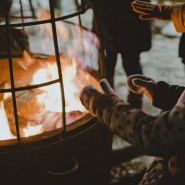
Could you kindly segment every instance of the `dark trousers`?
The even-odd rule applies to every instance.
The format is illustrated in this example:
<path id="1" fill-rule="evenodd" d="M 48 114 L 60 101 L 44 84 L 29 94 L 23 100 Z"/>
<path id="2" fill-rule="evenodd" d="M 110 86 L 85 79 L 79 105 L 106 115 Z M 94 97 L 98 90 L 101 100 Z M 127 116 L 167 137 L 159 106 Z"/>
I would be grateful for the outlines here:
<path id="1" fill-rule="evenodd" d="M 122 59 L 122 65 L 125 72 L 127 76 L 129 76 L 135 74 L 143 74 L 142 69 L 140 62 L 140 53 L 138 52 L 120 52 Z M 114 81 L 115 69 L 117 58 L 118 52 L 110 51 L 107 50 L 105 54 L 105 64 L 106 74 L 106 78 L 112 87 L 114 88 Z M 137 108 L 141 108 L 142 104 L 142 95 L 139 95 L 129 91 L 127 98 L 127 101 L 131 104 Z"/>

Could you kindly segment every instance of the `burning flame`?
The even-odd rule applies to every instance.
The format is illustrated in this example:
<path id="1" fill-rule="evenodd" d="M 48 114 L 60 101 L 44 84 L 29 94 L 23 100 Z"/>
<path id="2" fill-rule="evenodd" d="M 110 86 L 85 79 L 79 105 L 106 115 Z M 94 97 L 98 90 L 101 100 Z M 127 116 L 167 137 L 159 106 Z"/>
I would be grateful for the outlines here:
<path id="1" fill-rule="evenodd" d="M 73 59 L 71 63 L 65 67 L 63 71 L 63 75 L 64 91 L 66 99 L 66 112 L 69 112 L 77 110 L 84 112 L 85 110 L 84 108 L 79 101 L 79 97 L 77 96 L 79 92 L 79 88 L 76 84 L 77 72 L 77 63 L 75 59 Z M 37 96 L 39 102 L 42 99 L 45 106 L 45 110 L 47 111 L 62 112 L 62 106 L 61 98 L 60 85 L 61 84 L 58 83 L 47 86 L 46 86 L 39 88 L 43 92 L 42 94 Z M 38 70 L 34 75 L 33 78 L 32 84 L 38 83 L 42 83 L 48 81 L 56 79 L 58 76 L 57 67 L 56 63 L 54 64 L 49 64 L 48 63 L 47 68 Z"/>
<path id="2" fill-rule="evenodd" d="M 32 126 L 28 121 L 27 126 L 27 127 L 23 129 L 24 135 L 26 137 L 27 137 L 39 134 L 44 132 L 43 126 L 42 125 Z"/>
<path id="3" fill-rule="evenodd" d="M 4 105 L 2 101 L 0 103 L 0 129 L 1 127 L 0 132 L 0 140 L 14 139 L 16 137 L 11 133 L 10 128 L 8 122 L 8 121 L 4 107 Z"/>
<path id="4" fill-rule="evenodd" d="M 37 124 L 32 126 L 28 120 L 27 127 L 23 129 L 24 137 L 28 137 L 34 135 L 39 134 L 44 132 L 62 127 L 62 119 L 58 114 L 62 112 L 61 92 L 59 82 L 51 85 L 45 86 L 38 88 L 41 92 L 34 97 L 34 103 L 28 102 L 29 106 L 29 109 L 26 109 L 30 112 L 32 112 L 31 109 L 36 109 L 36 114 L 32 114 L 33 118 L 31 118 L 37 122 Z M 78 78 L 77 65 L 77 61 L 74 59 L 68 61 L 68 63 L 63 69 L 63 76 L 64 90 L 66 103 L 65 110 L 67 114 L 74 111 L 86 112 L 85 108 L 82 105 L 79 100 L 79 86 L 85 86 L 82 84 L 78 84 L 76 80 Z M 49 61 L 45 61 L 45 66 L 39 69 L 34 73 L 31 84 L 42 83 L 48 81 L 54 80 L 54 79 L 58 78 L 57 64 Z M 47 117 L 47 114 L 54 118 Z M 21 116 L 23 116 L 28 118 L 26 114 Z M 48 121 L 44 118 L 44 116 L 48 118 Z M 56 119 L 57 116 L 57 121 L 52 120 L 52 119 Z M 69 122 L 73 119 L 69 118 Z M 55 122 L 54 126 L 51 122 Z M 21 111 L 18 113 L 21 114 Z"/>
<path id="5" fill-rule="evenodd" d="M 64 86 L 68 88 L 66 88 L 64 89 L 66 98 L 68 101 L 66 103 L 66 112 L 72 112 L 70 111 L 80 110 L 81 112 L 85 112 L 85 110 L 81 103 L 80 103 L 78 95 L 79 89 L 79 88 L 76 84 L 76 80 L 74 79 L 78 78 L 77 75 L 77 63 L 75 59 L 72 60 L 72 65 L 67 67 L 66 68 L 64 71 Z"/>
<path id="6" fill-rule="evenodd" d="M 61 20 L 56 22 L 58 40 L 63 40 L 59 43 L 60 53 L 65 53 L 65 56 L 61 55 L 60 57 L 61 63 L 65 97 L 65 107 L 66 117 L 68 116 L 66 123 L 69 124 L 75 120 L 76 120 L 86 113 L 85 109 L 79 101 L 79 95 L 80 89 L 88 82 L 89 84 L 89 76 L 84 75 L 79 73 L 79 60 L 81 69 L 87 67 L 89 60 L 86 55 L 84 58 L 82 45 L 85 44 L 87 48 L 88 42 L 81 39 L 74 42 L 69 42 L 72 34 L 75 37 L 81 37 L 81 30 L 78 26 L 76 29 L 69 30 Z M 62 111 L 61 90 L 60 83 L 57 83 L 41 87 L 31 90 L 33 97 L 20 101 L 20 106 L 17 102 L 18 115 L 25 119 L 22 125 L 19 124 L 21 132 L 21 137 L 27 137 L 39 134 L 62 127 Z M 24 51 L 23 58 L 18 60 L 14 68 L 15 74 L 15 86 L 23 86 L 39 84 L 58 79 L 58 70 L 55 57 L 49 57 L 44 59 L 33 59 L 28 52 Z M 11 116 L 5 112 L 7 112 L 6 107 L 3 102 L 12 97 L 10 92 L 6 97 L 5 95 L 0 103 L 0 140 L 12 139 L 15 138 L 16 132 L 12 134 L 12 129 L 10 129 L 8 121 Z M 53 42 L 52 33 L 52 29 L 50 24 L 42 24 L 41 27 L 42 35 L 40 35 L 44 41 L 42 46 L 40 48 L 39 42 L 36 49 L 42 48 L 44 52 L 40 52 L 53 56 L 55 52 L 51 42 Z M 40 15 L 40 19 L 45 19 L 48 17 L 50 20 L 49 11 L 43 10 Z M 93 53 L 94 52 L 93 48 L 89 46 L 89 50 Z M 30 95 L 25 91 L 26 97 L 30 97 Z M 93 43 L 97 44 L 96 36 Z M 88 61 L 85 67 L 84 61 Z M 8 67 L 7 71 L 3 70 L 8 74 Z M 83 54 L 82 58 L 78 57 Z M 27 78 L 23 78 L 24 75 Z M 40 50 L 37 51 L 39 54 Z M 6 83 L 8 80 L 5 80 Z"/>

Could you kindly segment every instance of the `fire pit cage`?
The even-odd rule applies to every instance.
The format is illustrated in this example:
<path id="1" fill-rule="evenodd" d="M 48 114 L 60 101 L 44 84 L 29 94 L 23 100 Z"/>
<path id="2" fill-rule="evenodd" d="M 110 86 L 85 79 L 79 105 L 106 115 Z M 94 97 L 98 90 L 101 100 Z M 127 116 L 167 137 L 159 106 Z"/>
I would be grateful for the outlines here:
<path id="1" fill-rule="evenodd" d="M 81 0 L 80 2 L 76 0 L 49 0 L 45 1 L 35 0 L 0 0 L 0 38 L 1 42 L 0 49 L 0 157 L 0 173 L 1 183 L 6 185 L 13 184 L 23 185 L 27 184 L 50 185 L 64 184 L 71 185 L 90 185 L 99 184 L 103 185 L 108 183 L 110 172 L 109 164 L 112 145 L 112 138 L 110 133 L 89 114 L 75 108 L 68 107 L 68 103 L 66 99 L 67 94 L 70 101 L 75 101 L 71 95 L 72 85 L 79 85 L 75 93 L 78 95 L 82 87 L 88 83 L 92 83 L 99 89 L 98 81 L 103 75 L 103 71 L 101 63 L 98 59 L 98 51 L 99 43 L 97 37 L 88 29 L 84 27 L 81 16 L 87 12 L 91 6 L 91 1 L 87 0 Z M 71 80 L 67 80 L 66 74 L 75 77 Z M 47 95 L 44 91 L 51 87 Z M 60 100 L 54 98 L 59 94 Z M 52 100 L 55 104 L 48 106 Z M 65 10 L 67 6 L 68 10 L 66 14 Z M 48 100 L 50 94 L 52 98 Z M 40 122 L 44 123 L 40 126 Z M 49 126 L 45 124 L 49 122 Z"/>
<path id="2" fill-rule="evenodd" d="M 72 84 L 78 87 L 75 93 L 77 100 L 82 87 L 88 83 L 92 83 L 99 89 L 98 81 L 103 75 L 103 71 L 98 59 L 98 51 L 99 43 L 97 37 L 88 29 L 84 27 L 81 17 L 91 6 L 91 1 L 87 0 L 49 0 L 45 1 L 33 0 L 0 0 L 0 38 L 1 42 L 0 49 L 0 157 L 0 173 L 1 183 L 6 185 L 13 184 L 26 185 L 24 184 L 53 185 L 61 184 L 73 185 L 78 184 L 82 185 L 107 184 L 109 180 L 109 170 L 110 155 L 112 147 L 112 137 L 108 130 L 107 130 L 85 111 L 75 109 L 76 105 L 71 107 L 67 105 L 69 100 L 76 103 L 76 100 L 70 95 L 73 88 Z M 65 75 L 72 77 L 69 81 Z M 61 99 L 55 99 L 58 95 Z M 49 106 L 52 101 L 53 105 Z M 80 103 L 76 106 L 80 107 Z"/>
<path id="3" fill-rule="evenodd" d="M 64 137 L 74 128 L 76 128 L 79 124 L 92 119 L 86 114 L 79 111 L 75 112 L 74 109 L 70 113 L 66 113 L 66 96 L 70 90 L 66 85 L 70 85 L 68 80 L 64 85 L 64 72 L 71 76 L 73 68 L 67 70 L 68 66 L 75 66 L 79 72 L 77 78 L 86 81 L 78 88 L 79 93 L 82 86 L 93 81 L 97 87 L 97 82 L 102 74 L 101 67 L 99 71 L 97 56 L 89 65 L 88 61 L 92 54 L 85 56 L 86 49 L 85 48 L 84 38 L 89 38 L 92 45 L 88 46 L 95 53 L 98 52 L 98 40 L 95 35 L 82 25 L 81 14 L 83 14 L 91 7 L 91 1 L 83 0 L 80 2 L 73 0 L 72 1 L 76 8 L 75 12 L 69 13 L 59 13 L 61 6 L 61 2 L 56 0 L 49 0 L 47 6 L 36 12 L 39 1 L 19 1 L 5 0 L 1 2 L 1 12 L 0 37 L 3 42 L 0 48 L 1 74 L 2 78 L 0 82 L 1 106 L 1 122 L 7 122 L 11 128 L 9 134 L 0 133 L 0 149 L 4 150 L 15 145 L 19 147 L 25 146 L 30 143 L 47 139 L 57 135 Z M 55 102 L 52 108 L 48 108 L 49 100 L 43 104 L 38 105 L 38 102 L 48 98 L 48 94 L 41 97 L 40 94 L 51 85 L 50 96 L 54 97 L 59 94 L 62 107 L 59 116 L 59 111 L 56 107 L 57 101 L 53 98 Z M 43 132 L 43 128 L 39 128 L 39 121 L 43 123 L 46 119 L 52 122 L 59 122 L 51 128 L 45 127 Z M 75 34 L 79 36 L 78 42 L 71 44 L 70 36 Z M 93 80 L 85 79 L 86 73 L 91 75 Z M 32 127 L 38 130 L 30 134 Z M 14 10 L 12 7 L 17 1 L 17 6 Z M 47 109 L 44 114 L 40 109 L 44 108 Z M 55 108 L 57 113 L 54 113 L 50 110 Z M 76 18 L 76 23 L 72 22 L 72 18 Z M 44 120 L 40 118 L 43 113 L 45 117 Z M 71 115 L 67 121 L 66 114 Z M 38 36 L 33 37 L 35 31 Z M 77 116 L 76 120 L 70 119 Z M 42 77 L 44 75 L 53 77 Z M 72 51 L 71 47 L 77 51 Z M 10 128 L 1 128 L 5 130 Z M 49 72 L 45 70 L 49 68 Z M 46 28 L 48 33 L 46 35 Z M 54 64 L 55 69 L 52 68 Z M 23 101 L 20 97 L 23 97 Z M 28 129 L 28 125 L 31 125 Z M 39 40 L 41 38 L 44 40 Z"/>

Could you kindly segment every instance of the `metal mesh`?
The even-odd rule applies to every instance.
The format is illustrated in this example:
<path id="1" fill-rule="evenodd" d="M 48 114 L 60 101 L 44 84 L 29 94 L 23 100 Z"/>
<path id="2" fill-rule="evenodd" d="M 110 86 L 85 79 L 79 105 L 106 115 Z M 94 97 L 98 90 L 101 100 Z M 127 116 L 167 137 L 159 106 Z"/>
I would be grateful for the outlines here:
<path id="1" fill-rule="evenodd" d="M 18 145 L 22 145 L 22 140 L 20 135 L 20 131 L 18 114 L 16 97 L 16 93 L 40 87 L 42 87 L 57 83 L 61 84 L 60 85 L 61 96 L 62 106 L 62 125 L 61 129 L 57 132 L 61 134 L 66 134 L 66 119 L 65 102 L 65 98 L 62 67 L 61 67 L 60 54 L 57 35 L 56 22 L 63 20 L 65 21 L 77 16 L 79 23 L 80 27 L 83 27 L 80 15 L 85 13 L 89 9 L 91 5 L 91 1 L 87 0 L 82 0 L 79 3 L 77 0 L 73 0 L 73 3 L 77 11 L 68 14 L 60 15 L 56 15 L 56 8 L 57 0 L 48 0 L 50 18 L 47 18 L 43 20 L 34 19 L 37 17 L 35 10 L 35 5 L 40 1 L 34 1 L 28 0 L 29 13 L 25 14 L 24 11 L 24 5 L 25 1 L 19 0 L 20 1 L 13 0 L 1 0 L 0 13 L 1 22 L 0 27 L 0 39 L 5 43 L 0 46 L 0 58 L 8 58 L 9 73 L 10 87 L 6 88 L 0 88 L 0 94 L 5 93 L 10 93 L 12 97 L 12 104 L 14 115 L 16 135 L 16 140 Z M 16 86 L 14 80 L 15 76 L 14 71 L 12 60 L 14 57 L 18 57 L 23 55 L 23 50 L 29 50 L 29 46 L 27 36 L 25 33 L 25 28 L 33 26 L 41 25 L 44 24 L 49 24 L 52 29 L 52 36 L 55 54 L 57 64 L 58 74 L 58 79 L 50 81 L 37 84 L 30 85 L 24 86 Z M 11 9 L 11 4 L 16 1 L 19 6 L 16 11 L 20 12 L 16 15 L 10 15 Z M 21 31 L 14 31 L 14 28 L 17 28 Z M 39 56 L 44 58 L 41 53 Z M 27 78 L 25 75 L 23 78 Z"/>

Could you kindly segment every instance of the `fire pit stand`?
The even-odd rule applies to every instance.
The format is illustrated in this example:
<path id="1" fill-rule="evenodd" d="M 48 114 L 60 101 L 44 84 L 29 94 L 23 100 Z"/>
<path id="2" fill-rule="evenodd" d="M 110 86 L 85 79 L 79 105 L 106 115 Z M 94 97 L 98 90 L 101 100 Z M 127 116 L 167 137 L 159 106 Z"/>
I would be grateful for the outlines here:
<path id="1" fill-rule="evenodd" d="M 1 0 L 2 15 L 0 17 L 4 18 L 0 23 L 0 30 L 4 35 L 6 43 L 2 51 L 0 51 L 0 65 L 5 61 L 8 71 L 10 85 L 6 88 L 6 81 L 0 89 L 0 94 L 3 98 L 0 97 L 3 106 L 5 94 L 11 95 L 11 103 L 9 107 L 1 106 L 1 114 L 10 125 L 10 117 L 12 122 L 14 134 L 13 138 L 4 139 L 0 139 L 0 175 L 1 183 L 7 185 L 13 184 L 20 185 L 79 185 L 107 185 L 109 182 L 111 147 L 112 149 L 112 137 L 108 130 L 98 123 L 94 118 L 87 114 L 67 125 L 66 122 L 66 97 L 63 73 L 63 67 L 61 64 L 61 55 L 58 44 L 57 26 L 57 22 L 64 21 L 74 17 L 78 17 L 79 21 L 80 30 L 88 30 L 83 27 L 80 17 L 80 15 L 85 13 L 91 7 L 91 2 L 87 0 L 73 1 L 77 8 L 77 12 L 61 16 L 55 16 L 55 0 L 48 0 L 50 17 L 43 20 L 33 20 L 36 16 L 34 10 L 33 1 L 28 0 L 32 14 L 31 16 L 24 15 L 24 6 L 25 0 Z M 25 85 L 21 82 L 21 84 L 17 85 L 14 63 L 18 57 L 25 55 L 24 50 L 29 51 L 27 35 L 24 33 L 26 28 L 34 26 L 46 25 L 47 23 L 51 26 L 52 39 L 54 47 L 54 57 L 56 62 L 58 78 L 40 83 Z M 20 125 L 20 120 L 25 120 L 25 116 L 20 117 L 19 106 L 17 98 L 18 93 L 30 91 L 40 93 L 45 87 L 59 83 L 62 109 L 61 116 L 61 124 L 59 128 L 52 129 L 44 132 L 27 136 L 22 133 L 22 129 Z M 17 2 L 20 4 L 19 16 L 10 16 L 9 11 L 12 3 Z M 40 53 L 32 53 L 30 58 L 38 59 L 42 62 L 48 55 Z M 83 71 L 89 71 L 89 75 L 96 74 L 93 79 L 99 80 L 102 74 L 92 69 L 86 69 Z M 13 28 L 22 28 L 21 34 L 13 38 Z M 21 79 L 28 79 L 28 73 L 25 72 Z M 18 19 L 18 22 L 11 22 L 14 18 Z M 19 45 L 19 37 L 21 40 L 22 46 Z M 10 111 L 13 116 L 7 115 Z M 18 51 L 13 50 L 18 46 Z M 30 22 L 25 19 L 32 19 Z M 22 64 L 19 60 L 17 64 Z M 23 63 L 23 67 L 26 68 L 25 64 Z M 55 96 L 55 90 L 52 95 Z M 0 124 L 0 129 L 3 129 Z M 29 98 L 32 96 L 29 94 Z"/>

